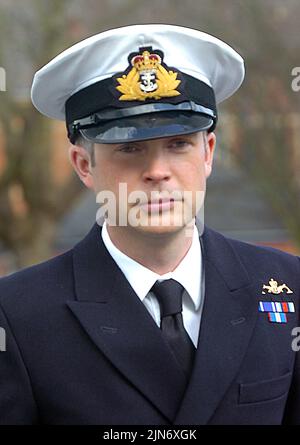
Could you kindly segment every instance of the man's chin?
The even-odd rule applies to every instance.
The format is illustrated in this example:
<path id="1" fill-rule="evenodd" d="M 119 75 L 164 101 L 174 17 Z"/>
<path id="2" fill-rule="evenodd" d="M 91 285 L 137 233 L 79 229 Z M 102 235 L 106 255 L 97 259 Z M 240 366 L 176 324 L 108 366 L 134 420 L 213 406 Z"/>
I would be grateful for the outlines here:
<path id="1" fill-rule="evenodd" d="M 162 216 L 155 215 L 146 219 L 146 217 L 144 222 L 141 218 L 139 225 L 133 225 L 129 224 L 132 229 L 140 233 L 151 235 L 164 235 L 173 234 L 181 232 L 185 229 L 190 227 L 194 225 L 194 220 L 184 221 L 179 217 L 168 218 L 167 219 L 166 215 Z"/>
<path id="2" fill-rule="evenodd" d="M 133 229 L 140 233 L 151 235 L 155 235 L 159 236 L 160 235 L 164 235 L 173 234 L 181 231 L 183 228 L 182 226 L 180 227 L 172 225 L 168 226 L 156 225 L 157 226 L 153 225 L 149 226 L 139 226 L 133 227 Z"/>

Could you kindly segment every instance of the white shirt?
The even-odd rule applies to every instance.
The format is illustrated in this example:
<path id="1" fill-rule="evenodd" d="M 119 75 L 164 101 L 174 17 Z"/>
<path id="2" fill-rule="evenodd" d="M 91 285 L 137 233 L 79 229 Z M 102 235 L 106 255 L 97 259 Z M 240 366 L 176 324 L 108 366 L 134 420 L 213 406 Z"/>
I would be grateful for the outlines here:
<path id="1" fill-rule="evenodd" d="M 161 275 L 157 274 L 126 255 L 113 244 L 108 233 L 106 222 L 104 222 L 101 233 L 103 241 L 108 251 L 123 273 L 130 284 L 134 291 L 146 307 L 149 312 L 158 326 L 160 326 L 160 311 L 159 304 L 154 294 L 150 290 L 157 280 L 173 279 L 180 283 L 185 289 L 183 296 L 183 306 L 182 313 L 184 326 L 194 345 L 197 346 L 204 295 L 204 278 L 202 268 L 202 257 L 198 231 L 196 226 L 194 226 L 193 237 L 191 246 L 184 258 L 179 264 L 174 271 Z"/>

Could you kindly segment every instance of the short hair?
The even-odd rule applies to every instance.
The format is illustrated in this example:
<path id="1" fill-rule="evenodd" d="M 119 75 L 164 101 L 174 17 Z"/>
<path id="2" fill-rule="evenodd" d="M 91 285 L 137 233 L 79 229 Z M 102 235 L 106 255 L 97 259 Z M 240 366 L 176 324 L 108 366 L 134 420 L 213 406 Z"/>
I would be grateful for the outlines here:
<path id="1" fill-rule="evenodd" d="M 203 137 L 204 146 L 205 152 L 207 152 L 208 144 L 208 131 L 202 131 Z"/>
<path id="2" fill-rule="evenodd" d="M 91 159 L 91 164 L 93 168 L 95 165 L 95 146 L 94 142 L 90 141 L 85 138 L 80 134 L 77 138 L 75 144 L 76 145 L 78 145 L 84 148 L 89 154 Z"/>

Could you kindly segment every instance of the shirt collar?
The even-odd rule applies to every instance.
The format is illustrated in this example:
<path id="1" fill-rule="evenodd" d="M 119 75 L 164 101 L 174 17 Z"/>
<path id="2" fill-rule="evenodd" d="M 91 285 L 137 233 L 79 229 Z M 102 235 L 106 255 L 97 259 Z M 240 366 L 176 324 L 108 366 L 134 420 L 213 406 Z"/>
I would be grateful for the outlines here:
<path id="1" fill-rule="evenodd" d="M 142 302 L 156 281 L 159 280 L 173 279 L 180 283 L 186 290 L 194 303 L 195 310 L 199 309 L 201 297 L 200 289 L 201 283 L 201 278 L 202 260 L 198 229 L 195 224 L 194 226 L 192 243 L 190 248 L 185 256 L 174 271 L 161 275 L 157 274 L 126 255 L 115 246 L 111 240 L 107 230 L 106 222 L 104 222 L 101 233 L 103 241 L 108 251 L 123 273 L 129 282 L 131 286 Z"/>

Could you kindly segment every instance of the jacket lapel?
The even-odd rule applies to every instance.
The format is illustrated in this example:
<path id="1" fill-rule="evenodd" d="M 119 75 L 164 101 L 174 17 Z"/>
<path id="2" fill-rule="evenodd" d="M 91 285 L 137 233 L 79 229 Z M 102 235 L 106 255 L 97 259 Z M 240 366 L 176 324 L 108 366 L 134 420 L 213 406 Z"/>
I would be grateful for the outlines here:
<path id="1" fill-rule="evenodd" d="M 176 414 L 186 386 L 184 374 L 177 366 L 154 321 L 108 252 L 102 241 L 99 226 L 96 224 L 86 238 L 74 247 L 73 259 L 74 269 L 75 290 L 78 301 L 70 301 L 66 303 L 92 340 L 111 362 L 152 404 L 158 408 L 171 423 Z"/>
<path id="2" fill-rule="evenodd" d="M 223 236 L 211 230 L 206 228 L 202 240 L 205 277 L 205 296 L 198 345 L 193 372 L 181 406 L 175 420 L 175 424 L 204 424 L 208 422 L 238 371 L 246 351 L 258 315 L 258 306 L 259 284 L 252 287 L 246 270 L 230 244 Z"/>

